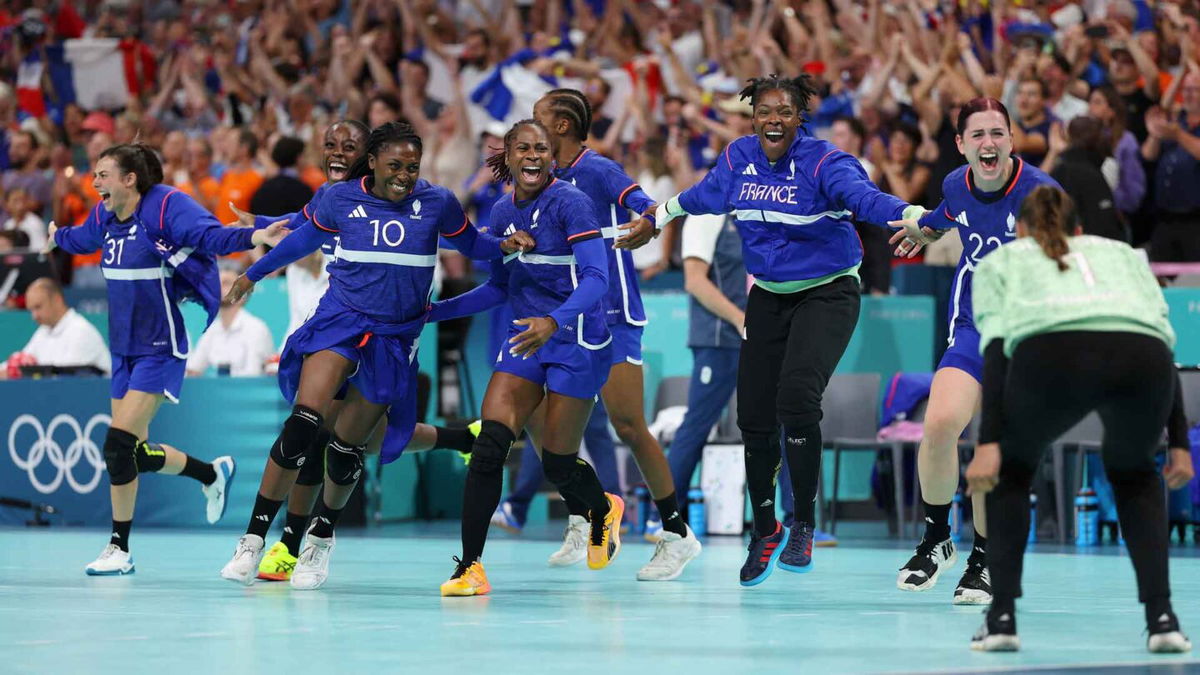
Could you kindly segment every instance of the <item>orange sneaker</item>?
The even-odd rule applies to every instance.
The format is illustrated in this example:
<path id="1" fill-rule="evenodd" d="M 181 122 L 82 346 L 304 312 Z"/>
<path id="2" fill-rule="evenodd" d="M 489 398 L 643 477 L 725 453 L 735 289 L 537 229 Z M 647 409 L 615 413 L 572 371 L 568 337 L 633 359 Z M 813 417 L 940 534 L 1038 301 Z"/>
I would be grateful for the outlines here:
<path id="1" fill-rule="evenodd" d="M 620 538 L 620 525 L 623 517 L 624 503 L 621 497 L 610 493 L 605 493 L 609 503 L 609 509 L 602 522 L 592 521 L 587 553 L 588 565 L 591 569 L 602 569 L 610 564 L 616 557 L 621 547 Z"/>
<path id="2" fill-rule="evenodd" d="M 486 595 L 491 589 L 483 565 L 478 560 L 468 565 L 455 556 L 456 569 L 449 580 L 440 585 L 441 596 L 453 597 Z"/>

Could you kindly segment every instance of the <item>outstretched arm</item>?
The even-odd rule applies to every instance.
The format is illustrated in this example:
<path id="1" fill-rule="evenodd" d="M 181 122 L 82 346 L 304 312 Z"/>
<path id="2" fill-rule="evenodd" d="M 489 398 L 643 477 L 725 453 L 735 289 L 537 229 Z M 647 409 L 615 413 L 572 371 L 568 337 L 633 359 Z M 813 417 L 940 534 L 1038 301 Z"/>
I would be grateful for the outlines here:
<path id="1" fill-rule="evenodd" d="M 297 261 L 321 247 L 321 245 L 333 237 L 335 233 L 320 229 L 310 221 L 295 230 L 270 251 L 251 266 L 246 272 L 246 276 L 251 282 L 256 282 L 278 269 L 293 262 Z"/>

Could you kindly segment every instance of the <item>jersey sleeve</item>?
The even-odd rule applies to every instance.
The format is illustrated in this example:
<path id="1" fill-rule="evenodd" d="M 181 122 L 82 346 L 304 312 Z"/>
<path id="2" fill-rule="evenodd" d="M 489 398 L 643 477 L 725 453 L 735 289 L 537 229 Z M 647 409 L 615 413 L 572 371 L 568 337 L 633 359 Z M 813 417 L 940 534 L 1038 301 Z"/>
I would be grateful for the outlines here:
<path id="1" fill-rule="evenodd" d="M 255 229 L 251 227 L 226 227 L 213 215 L 186 193 L 175 191 L 164 196 L 158 214 L 147 214 L 151 218 L 158 217 L 160 227 L 171 242 L 181 247 L 190 247 L 203 253 L 218 255 L 224 255 L 253 248 L 252 239 Z"/>
<path id="2" fill-rule="evenodd" d="M 555 201 L 556 216 L 564 226 L 569 244 L 573 245 L 579 242 L 585 241 L 602 236 L 602 231 L 595 218 L 595 213 L 590 204 L 584 203 L 586 196 L 581 193 L 576 193 L 570 198 L 565 198 Z"/>
<path id="3" fill-rule="evenodd" d="M 335 202 L 340 202 L 337 198 L 337 191 L 331 190 L 323 194 L 319 193 L 308 205 L 309 219 L 317 229 L 330 233 L 338 233 L 340 229 L 340 221 L 335 209 Z M 314 208 L 313 202 L 319 202 Z"/>
<path id="4" fill-rule="evenodd" d="M 944 199 L 933 210 L 926 212 L 926 214 L 920 218 L 918 222 L 920 226 L 935 229 L 947 229 L 956 227 L 958 223 L 955 219 L 954 215 L 950 212 L 948 202 Z"/>
<path id="5" fill-rule="evenodd" d="M 870 180 L 860 162 L 850 154 L 835 149 L 822 160 L 814 171 L 822 193 L 836 205 L 853 212 L 855 220 L 886 228 L 890 221 L 900 220 L 905 209 L 909 204 L 892 195 L 882 191 Z"/>
<path id="6" fill-rule="evenodd" d="M 77 226 L 59 227 L 55 233 L 55 244 L 70 253 L 78 255 L 90 254 L 99 248 L 103 242 L 103 232 L 99 220 L 101 205 L 97 204 L 91 211 L 83 223 Z"/>
<path id="7" fill-rule="evenodd" d="M 444 195 L 444 203 L 439 215 L 438 230 L 441 235 L 449 239 L 465 234 L 469 231 L 475 231 L 458 200 L 448 189 Z"/>
<path id="8" fill-rule="evenodd" d="M 714 166 L 699 183 L 685 190 L 674 199 L 683 212 L 690 214 L 725 214 L 730 211 L 729 198 L 729 191 L 733 181 L 733 170 L 731 154 L 732 143 L 730 144 Z"/>
<path id="9" fill-rule="evenodd" d="M 621 207 L 632 210 L 639 214 L 643 214 L 656 204 L 642 189 L 616 162 L 604 162 L 603 171 L 606 191 L 611 201 Z"/>

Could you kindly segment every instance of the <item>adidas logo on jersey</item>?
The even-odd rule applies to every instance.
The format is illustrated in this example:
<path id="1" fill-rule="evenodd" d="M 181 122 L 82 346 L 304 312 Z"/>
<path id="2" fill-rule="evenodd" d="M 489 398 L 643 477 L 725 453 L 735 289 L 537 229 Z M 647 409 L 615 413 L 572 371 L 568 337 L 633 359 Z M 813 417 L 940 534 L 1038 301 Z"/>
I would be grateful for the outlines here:
<path id="1" fill-rule="evenodd" d="M 353 218 L 367 218 L 368 216 L 363 205 L 360 204 L 353 209 L 348 215 L 348 217 Z"/>
<path id="2" fill-rule="evenodd" d="M 504 236 L 509 236 L 514 235 L 516 231 L 515 224 L 511 224 L 504 230 Z"/>
<path id="3" fill-rule="evenodd" d="M 964 211 L 955 217 L 955 222 L 959 223 L 964 227 L 970 227 L 967 216 L 967 213 Z"/>
<path id="4" fill-rule="evenodd" d="M 758 176 L 754 165 L 750 164 L 743 170 L 742 175 L 751 175 Z"/>

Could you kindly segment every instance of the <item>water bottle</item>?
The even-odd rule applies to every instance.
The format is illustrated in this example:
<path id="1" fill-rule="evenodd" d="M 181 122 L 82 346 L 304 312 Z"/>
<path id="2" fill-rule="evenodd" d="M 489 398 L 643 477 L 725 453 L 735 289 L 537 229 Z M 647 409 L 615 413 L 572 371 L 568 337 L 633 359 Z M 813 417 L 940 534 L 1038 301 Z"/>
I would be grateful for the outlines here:
<path id="1" fill-rule="evenodd" d="M 1030 498 L 1030 525 L 1028 537 L 1028 544 L 1036 543 L 1037 539 L 1037 507 L 1038 499 L 1036 493 L 1031 493 Z"/>
<path id="2" fill-rule="evenodd" d="M 691 487 L 688 492 L 688 522 L 690 527 L 697 536 L 702 536 L 707 533 L 706 516 L 705 511 L 704 496 L 702 490 L 698 487 Z"/>
<path id="3" fill-rule="evenodd" d="M 961 538 L 962 514 L 962 497 L 961 492 L 956 492 L 952 499 L 950 511 L 950 531 L 952 541 L 959 542 Z"/>
<path id="4" fill-rule="evenodd" d="M 637 505 L 637 518 L 635 522 L 635 529 L 637 534 L 643 534 L 646 532 L 647 522 L 649 520 L 652 508 L 650 493 L 646 485 L 640 484 L 634 487 L 634 493 Z"/>
<path id="5" fill-rule="evenodd" d="M 1099 507 L 1097 495 L 1090 487 L 1085 486 L 1079 492 L 1075 501 L 1076 531 L 1076 546 L 1093 546 L 1098 543 L 1099 527 Z"/>

